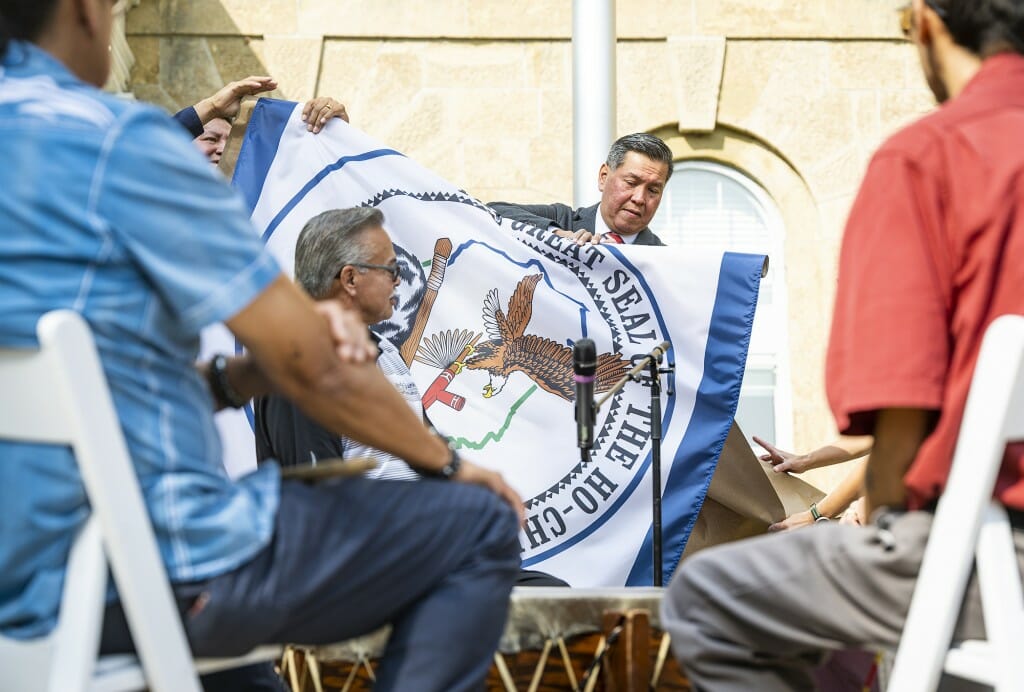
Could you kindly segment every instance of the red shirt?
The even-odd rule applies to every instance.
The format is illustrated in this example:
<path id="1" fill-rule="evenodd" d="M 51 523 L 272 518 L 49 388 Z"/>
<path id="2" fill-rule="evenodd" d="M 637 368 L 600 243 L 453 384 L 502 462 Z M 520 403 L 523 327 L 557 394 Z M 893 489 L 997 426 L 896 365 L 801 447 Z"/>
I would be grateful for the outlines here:
<path id="1" fill-rule="evenodd" d="M 993 319 L 1007 313 L 1024 314 L 1024 56 L 1004 53 L 990 58 L 957 98 L 889 139 L 873 158 L 850 215 L 844 236 L 826 377 L 829 400 L 841 433 L 872 434 L 876 411 L 887 408 L 916 408 L 940 411 L 936 428 L 923 444 L 904 478 L 910 509 L 929 506 L 942 492 L 949 470 L 970 383 L 984 331 Z M 1024 510 L 1024 445 L 1009 446 L 996 486 L 996 496 L 1007 506 Z"/>

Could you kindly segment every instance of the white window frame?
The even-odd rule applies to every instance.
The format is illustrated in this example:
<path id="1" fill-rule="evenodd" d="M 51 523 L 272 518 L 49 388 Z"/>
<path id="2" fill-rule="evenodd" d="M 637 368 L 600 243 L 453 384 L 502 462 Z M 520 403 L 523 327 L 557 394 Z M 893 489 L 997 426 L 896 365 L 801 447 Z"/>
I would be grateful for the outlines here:
<path id="1" fill-rule="evenodd" d="M 762 250 L 770 257 L 769 272 L 772 288 L 772 301 L 769 315 L 761 315 L 762 304 L 758 306 L 758 314 L 764 319 L 769 319 L 772 326 L 767 339 L 775 348 L 771 353 L 752 353 L 748 356 L 747 367 L 763 368 L 774 367 L 774 390 L 773 394 L 775 426 L 772 442 L 784 449 L 793 449 L 793 422 L 792 387 L 789 348 L 788 297 L 786 288 L 785 245 L 785 227 L 777 206 L 765 190 L 745 174 L 725 164 L 702 160 L 682 160 L 675 163 L 672 178 L 666 187 L 666 192 L 689 171 L 700 171 L 725 178 L 739 185 L 750 197 L 761 215 L 770 246 Z M 685 236 L 685 229 L 672 228 L 664 239 L 671 245 L 679 244 L 679 239 Z M 745 377 L 740 396 L 752 394 L 759 385 L 749 385 Z M 744 430 L 748 438 L 754 434 L 768 436 L 770 431 Z"/>

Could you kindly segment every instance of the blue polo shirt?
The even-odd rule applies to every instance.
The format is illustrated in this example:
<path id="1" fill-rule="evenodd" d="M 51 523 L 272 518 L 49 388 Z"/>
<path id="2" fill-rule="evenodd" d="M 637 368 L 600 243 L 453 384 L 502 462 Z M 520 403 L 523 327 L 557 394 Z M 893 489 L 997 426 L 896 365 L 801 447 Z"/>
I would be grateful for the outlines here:
<path id="1" fill-rule="evenodd" d="M 193 368 L 201 327 L 231 317 L 257 297 L 281 272 L 252 229 L 240 199 L 192 145 L 180 126 L 157 109 L 109 96 L 77 80 L 61 63 L 30 43 L 13 42 L 0 67 L 0 347 L 33 347 L 37 320 L 48 311 L 65 307 L 81 313 L 91 326 L 163 558 L 173 581 L 198 581 L 233 569 L 255 554 L 271 537 L 279 496 L 278 470 L 272 464 L 234 483 L 225 473 L 208 390 Z M 54 626 L 70 543 L 89 511 L 75 462 L 66 448 L 0 442 L 0 632 L 24 639 L 45 634 Z"/>

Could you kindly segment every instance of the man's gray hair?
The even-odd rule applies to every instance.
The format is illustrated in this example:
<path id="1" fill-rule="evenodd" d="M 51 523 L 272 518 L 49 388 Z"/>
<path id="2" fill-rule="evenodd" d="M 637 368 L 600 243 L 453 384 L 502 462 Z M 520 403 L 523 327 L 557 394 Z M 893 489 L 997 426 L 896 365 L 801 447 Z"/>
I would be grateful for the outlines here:
<path id="1" fill-rule="evenodd" d="M 656 162 L 666 163 L 668 170 L 666 181 L 670 179 L 673 171 L 673 156 L 671 151 L 664 141 L 657 137 L 647 133 L 635 133 L 621 137 L 613 143 L 609 151 L 606 163 L 610 169 L 615 170 L 622 164 L 628 152 L 637 152 Z"/>
<path id="2" fill-rule="evenodd" d="M 347 265 L 370 262 L 370 251 L 363 237 L 363 230 L 383 226 L 384 216 L 378 209 L 369 206 L 325 211 L 309 220 L 303 228 L 297 239 L 294 263 L 295 281 L 313 298 L 319 300 L 328 296 L 333 282 L 342 268 Z"/>

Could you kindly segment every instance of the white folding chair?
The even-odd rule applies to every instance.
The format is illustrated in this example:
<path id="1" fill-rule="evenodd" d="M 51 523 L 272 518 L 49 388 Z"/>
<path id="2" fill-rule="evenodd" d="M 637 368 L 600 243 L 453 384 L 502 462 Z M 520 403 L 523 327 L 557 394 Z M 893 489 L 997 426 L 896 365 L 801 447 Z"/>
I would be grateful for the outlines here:
<path id="1" fill-rule="evenodd" d="M 160 692 L 199 692 L 198 674 L 277 657 L 282 647 L 261 647 L 244 658 L 193 661 L 128 452 L 88 326 L 77 313 L 65 310 L 48 313 L 38 323 L 39 350 L 0 349 L 0 439 L 70 446 L 76 458 L 91 508 L 91 515 L 75 539 L 70 553 L 57 628 L 46 638 L 24 641 L 0 637 L 0 689 L 26 691 L 134 690 L 148 688 Z M 138 656 L 98 656 L 108 564 L 120 595 Z"/>
<path id="2" fill-rule="evenodd" d="M 1024 440 L 1024 316 L 1002 316 L 991 324 L 985 335 L 970 390 L 948 482 L 938 504 L 919 575 L 889 681 L 889 692 L 923 692 L 935 690 L 944 669 L 949 675 L 994 687 L 999 692 L 1024 691 L 1024 667 L 1018 657 L 1024 650 L 1024 598 L 1012 534 L 1005 509 L 991 498 L 1007 442 Z M 950 648 L 950 643 L 971 570 L 976 562 L 987 641 L 964 641 Z"/>

